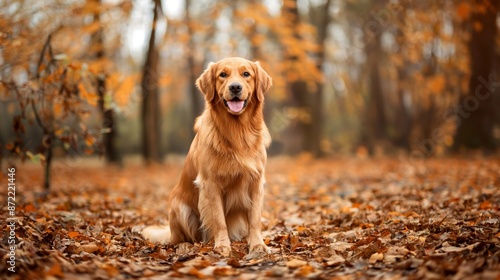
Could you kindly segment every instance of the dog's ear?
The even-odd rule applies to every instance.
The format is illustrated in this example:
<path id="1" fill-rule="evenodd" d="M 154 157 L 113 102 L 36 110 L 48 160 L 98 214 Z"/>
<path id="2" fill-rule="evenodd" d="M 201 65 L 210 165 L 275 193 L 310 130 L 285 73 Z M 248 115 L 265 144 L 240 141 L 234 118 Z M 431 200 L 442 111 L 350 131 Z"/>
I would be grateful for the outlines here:
<path id="1" fill-rule="evenodd" d="M 205 95 L 205 99 L 209 102 L 210 102 L 214 99 L 216 90 L 215 87 L 215 63 L 211 62 L 210 62 L 205 70 L 201 75 L 196 81 L 196 85 L 199 90 Z"/>
<path id="2" fill-rule="evenodd" d="M 264 101 L 264 93 L 268 91 L 272 85 L 272 79 L 263 69 L 258 61 L 256 61 L 255 63 L 254 61 L 256 76 L 256 90 L 257 98 L 260 102 Z"/>

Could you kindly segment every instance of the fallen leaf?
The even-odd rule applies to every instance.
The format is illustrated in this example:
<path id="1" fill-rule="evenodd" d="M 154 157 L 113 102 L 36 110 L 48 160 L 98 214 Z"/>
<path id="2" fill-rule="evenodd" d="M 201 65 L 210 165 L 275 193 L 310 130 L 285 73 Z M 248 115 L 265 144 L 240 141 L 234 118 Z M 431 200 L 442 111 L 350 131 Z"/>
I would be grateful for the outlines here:
<path id="1" fill-rule="evenodd" d="M 106 271 L 107 275 L 109 278 L 113 278 L 119 275 L 119 270 L 116 266 L 109 264 L 104 264 L 99 267 L 105 271 Z"/>
<path id="2" fill-rule="evenodd" d="M 369 263 L 373 264 L 384 259 L 384 254 L 382 253 L 375 253 L 371 255 L 369 259 Z"/>
<path id="3" fill-rule="evenodd" d="M 338 255 L 333 255 L 329 258 L 328 258 L 325 264 L 326 266 L 330 267 L 339 265 L 344 263 L 345 261 L 345 260 L 342 256 Z"/>
<path id="4" fill-rule="evenodd" d="M 340 253 L 342 253 L 349 249 L 353 246 L 353 243 L 342 242 L 338 241 L 340 242 L 335 242 L 331 244 L 330 243 L 330 248 L 331 248 L 337 252 Z"/>
<path id="5" fill-rule="evenodd" d="M 81 245 L 81 246 L 77 248 L 77 252 L 83 252 L 81 251 L 88 253 L 94 253 L 98 251 L 100 249 L 99 246 L 93 243 L 91 243 L 89 244 Z"/>
<path id="6" fill-rule="evenodd" d="M 187 275 L 192 276 L 193 276 L 199 279 L 203 279 L 206 278 L 206 275 L 199 270 L 194 267 L 184 267 L 177 270 L 177 272 Z"/>
<path id="7" fill-rule="evenodd" d="M 298 277 L 307 277 L 315 271 L 314 267 L 310 265 L 304 265 L 299 268 L 294 275 Z"/>
<path id="8" fill-rule="evenodd" d="M 286 262 L 286 266 L 290 268 L 297 268 L 303 266 L 305 266 L 307 263 L 307 261 L 299 260 L 297 259 L 293 259 Z"/>
<path id="9" fill-rule="evenodd" d="M 488 210 L 492 208 L 492 204 L 491 201 L 487 200 L 483 201 L 479 206 L 479 209 L 482 210 Z"/>
<path id="10" fill-rule="evenodd" d="M 266 270 L 265 276 L 270 277 L 284 277 L 284 275 L 288 272 L 288 268 L 286 267 L 282 267 L 276 266 L 278 267 L 273 267 L 267 271 Z"/>
<path id="11" fill-rule="evenodd" d="M 60 264 L 58 263 L 56 263 L 52 265 L 49 270 L 46 271 L 45 274 L 46 277 L 60 277 L 60 278 L 64 277 L 64 273 L 63 272 Z"/>
<path id="12" fill-rule="evenodd" d="M 222 277 L 227 276 L 234 276 L 239 275 L 239 272 L 233 268 L 231 267 L 216 267 L 214 271 L 213 270 L 213 275 L 216 276 Z"/>
<path id="13" fill-rule="evenodd" d="M 184 262 L 183 265 L 187 267 L 194 267 L 198 269 L 202 269 L 211 265 L 212 264 L 208 261 L 200 257 L 197 257 L 197 258 Z"/>

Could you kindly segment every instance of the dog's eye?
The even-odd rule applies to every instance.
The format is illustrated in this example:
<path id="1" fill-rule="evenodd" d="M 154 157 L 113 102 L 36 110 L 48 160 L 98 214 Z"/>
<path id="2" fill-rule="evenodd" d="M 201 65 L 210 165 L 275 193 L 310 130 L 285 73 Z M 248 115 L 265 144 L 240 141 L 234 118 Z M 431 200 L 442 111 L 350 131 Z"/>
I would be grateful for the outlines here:
<path id="1" fill-rule="evenodd" d="M 228 76 L 227 75 L 225 72 L 221 72 L 219 76 L 223 78 Z"/>
<path id="2" fill-rule="evenodd" d="M 244 72 L 243 75 L 245 77 L 250 77 L 250 73 L 248 72 Z"/>

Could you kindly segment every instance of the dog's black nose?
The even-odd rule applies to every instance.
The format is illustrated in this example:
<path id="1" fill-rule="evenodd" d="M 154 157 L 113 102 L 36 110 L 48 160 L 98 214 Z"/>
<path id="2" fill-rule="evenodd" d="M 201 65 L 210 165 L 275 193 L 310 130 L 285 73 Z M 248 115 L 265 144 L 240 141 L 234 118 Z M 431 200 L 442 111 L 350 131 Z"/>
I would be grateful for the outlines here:
<path id="1" fill-rule="evenodd" d="M 242 91 L 242 87 L 240 83 L 236 82 L 234 82 L 229 85 L 229 89 L 232 93 L 236 95 L 240 93 Z"/>

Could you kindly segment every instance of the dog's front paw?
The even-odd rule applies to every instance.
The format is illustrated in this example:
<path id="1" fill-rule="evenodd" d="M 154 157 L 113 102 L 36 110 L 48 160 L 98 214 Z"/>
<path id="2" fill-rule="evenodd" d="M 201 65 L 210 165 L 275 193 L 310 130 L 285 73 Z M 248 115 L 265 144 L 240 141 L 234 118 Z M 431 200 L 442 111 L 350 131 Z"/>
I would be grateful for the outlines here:
<path id="1" fill-rule="evenodd" d="M 231 248 L 230 245 L 218 245 L 216 244 L 214 248 L 214 251 L 222 256 L 227 257 L 229 256 L 231 252 Z"/>
<path id="2" fill-rule="evenodd" d="M 250 245 L 250 249 L 249 252 L 252 253 L 264 253 L 269 254 L 271 252 L 269 248 L 264 244 L 263 243 L 261 244 Z"/>
<path id="3" fill-rule="evenodd" d="M 249 260 L 258 259 L 262 258 L 271 253 L 270 249 L 263 243 L 262 244 L 258 243 L 260 244 L 250 245 L 249 254 L 248 253 L 245 257 L 245 260 Z"/>

